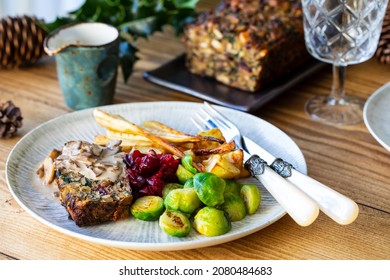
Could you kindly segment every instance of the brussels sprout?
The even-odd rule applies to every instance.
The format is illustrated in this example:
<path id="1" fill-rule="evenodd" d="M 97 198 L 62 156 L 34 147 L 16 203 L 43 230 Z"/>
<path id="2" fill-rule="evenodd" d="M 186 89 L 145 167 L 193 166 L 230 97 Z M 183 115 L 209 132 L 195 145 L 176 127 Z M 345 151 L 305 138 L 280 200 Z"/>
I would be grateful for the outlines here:
<path id="1" fill-rule="evenodd" d="M 168 234 L 174 236 L 179 237 L 183 237 L 189 234 L 191 230 L 191 224 L 189 220 L 185 214 L 179 211 L 166 210 L 160 217 L 159 220 L 159 225 L 162 230 Z"/>
<path id="2" fill-rule="evenodd" d="M 194 174 L 198 172 L 197 171 L 196 168 L 192 165 L 193 161 L 192 156 L 191 154 L 185 154 L 181 159 L 181 163 L 184 167 L 186 169 L 192 173 Z"/>
<path id="3" fill-rule="evenodd" d="M 157 196 L 144 196 L 139 198 L 134 202 L 130 208 L 132 215 L 136 218 L 141 220 L 148 221 L 157 220 L 159 216 L 163 213 L 164 209 L 163 199 L 161 197 Z"/>
<path id="4" fill-rule="evenodd" d="M 178 210 L 185 213 L 191 213 L 201 206 L 202 204 L 196 192 L 193 188 L 187 188 L 183 189 L 177 189 L 173 190 L 168 194 L 164 200 L 164 204 L 167 210 Z"/>
<path id="5" fill-rule="evenodd" d="M 179 164 L 177 169 L 176 174 L 180 183 L 183 184 L 190 178 L 194 176 L 194 174 L 189 171 L 181 164 Z"/>
<path id="6" fill-rule="evenodd" d="M 192 177 L 187 180 L 186 181 L 183 186 L 183 188 L 193 188 L 193 177 Z"/>
<path id="7" fill-rule="evenodd" d="M 223 203 L 221 207 L 228 215 L 231 221 L 237 221 L 241 220 L 246 217 L 247 211 L 244 202 L 240 196 L 240 195 L 230 192 L 228 192 L 224 194 L 224 196 L 225 202 Z"/>
<path id="8" fill-rule="evenodd" d="M 253 184 L 245 184 L 241 187 L 240 194 L 240 195 L 244 202 L 248 214 L 254 214 L 258 208 L 261 202 L 261 195 L 259 190 L 257 186 Z"/>
<path id="9" fill-rule="evenodd" d="M 199 198 L 205 205 L 213 207 L 218 205 L 222 205 L 224 201 L 224 195 L 223 195 L 225 188 L 226 184 L 224 180 L 216 175 L 211 173 L 205 172 L 195 174 L 193 178 L 193 182 L 194 188 L 197 193 Z"/>
<path id="10" fill-rule="evenodd" d="M 162 190 L 162 196 L 164 200 L 165 198 L 169 192 L 175 189 L 183 188 L 183 185 L 175 183 L 169 183 L 165 185 Z"/>
<path id="11" fill-rule="evenodd" d="M 208 236 L 216 236 L 224 234 L 231 230 L 231 224 L 225 212 L 217 209 L 213 207 L 206 206 L 198 211 L 194 218 L 193 227 L 197 231 L 201 234 Z"/>
<path id="12" fill-rule="evenodd" d="M 240 194 L 241 184 L 237 183 L 235 180 L 229 179 L 225 179 L 226 186 L 224 191 L 225 193 L 229 192 L 234 193 L 238 195 Z"/>

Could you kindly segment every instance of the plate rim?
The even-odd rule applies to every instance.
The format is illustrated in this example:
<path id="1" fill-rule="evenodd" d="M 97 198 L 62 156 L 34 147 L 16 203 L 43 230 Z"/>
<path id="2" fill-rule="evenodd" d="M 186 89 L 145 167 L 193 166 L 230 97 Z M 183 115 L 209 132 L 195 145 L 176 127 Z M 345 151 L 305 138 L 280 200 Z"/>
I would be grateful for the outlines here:
<path id="1" fill-rule="evenodd" d="M 363 119 L 365 124 L 367 128 L 370 133 L 379 144 L 389 151 L 390 151 L 390 143 L 386 143 L 378 134 L 373 126 L 373 125 L 368 116 L 369 113 L 372 109 L 373 103 L 376 99 L 381 97 L 381 96 L 387 92 L 385 92 L 388 88 L 390 91 L 390 82 L 387 82 L 376 90 L 374 92 L 372 95 L 370 95 L 365 104 L 363 110 Z"/>
<path id="2" fill-rule="evenodd" d="M 16 194 L 9 175 L 10 163 L 16 152 L 20 147 L 31 135 L 45 126 L 49 126 L 53 122 L 55 122 L 69 115 L 84 114 L 88 111 L 92 112 L 96 108 L 102 109 L 114 107 L 121 107 L 145 105 L 160 104 L 172 105 L 184 103 L 201 107 L 203 103 L 184 101 L 148 101 L 146 102 L 133 102 L 109 105 L 81 110 L 63 114 L 47 121 L 39 125 L 24 135 L 14 146 L 7 157 L 5 169 L 6 180 L 9 190 L 13 197 L 24 210 L 37 220 L 49 227 L 69 236 L 90 242 L 102 245 L 119 248 L 147 251 L 169 251 L 193 249 L 214 246 L 236 240 L 254 233 L 274 223 L 286 215 L 286 211 L 282 210 L 262 225 L 243 232 L 239 232 L 233 235 L 227 236 L 222 235 L 199 243 L 193 240 L 180 242 L 148 243 L 114 240 L 106 239 L 75 232 L 70 229 L 64 228 L 49 221 L 39 215 L 22 202 L 18 195 Z M 307 164 L 302 151 L 292 138 L 279 128 L 268 122 L 256 116 L 234 109 L 212 104 L 215 107 L 233 111 L 239 114 L 247 115 L 246 117 L 254 118 L 266 123 L 279 131 L 285 135 L 297 149 L 296 152 L 300 154 L 304 170 L 300 171 L 307 174 Z"/>

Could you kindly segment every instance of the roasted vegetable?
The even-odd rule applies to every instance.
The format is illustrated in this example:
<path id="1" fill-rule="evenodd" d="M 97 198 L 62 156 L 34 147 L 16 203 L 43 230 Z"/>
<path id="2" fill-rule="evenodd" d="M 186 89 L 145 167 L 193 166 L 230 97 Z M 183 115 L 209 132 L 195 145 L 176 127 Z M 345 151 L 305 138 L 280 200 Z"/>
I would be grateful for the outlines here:
<path id="1" fill-rule="evenodd" d="M 204 235 L 209 236 L 215 236 L 222 235 L 228 232 L 231 228 L 231 224 L 225 212 L 217 209 L 213 207 L 206 206 L 197 212 L 194 218 L 193 226 L 195 230 Z"/>
<path id="2" fill-rule="evenodd" d="M 192 156 L 191 154 L 187 154 L 183 156 L 181 160 L 181 163 L 184 167 L 186 169 L 192 173 L 194 174 L 198 172 L 197 171 L 195 167 L 193 165 L 193 161 Z"/>
<path id="3" fill-rule="evenodd" d="M 185 214 L 179 211 L 166 210 L 160 217 L 159 220 L 159 225 L 162 230 L 168 234 L 174 236 L 179 237 L 183 237 L 189 234 L 191 230 L 191 224 L 189 220 Z"/>
<path id="4" fill-rule="evenodd" d="M 192 177 L 187 180 L 186 181 L 183 186 L 183 188 L 193 188 L 193 177 Z"/>
<path id="5" fill-rule="evenodd" d="M 224 142 L 226 142 L 226 140 L 223 135 L 220 129 L 216 128 L 214 128 L 212 129 L 200 132 L 198 135 L 206 137 L 210 137 L 220 139 Z M 198 143 L 197 146 L 198 149 L 203 148 L 215 148 L 219 146 L 220 145 L 216 142 L 210 142 L 208 143 Z"/>
<path id="6" fill-rule="evenodd" d="M 108 135 L 97 135 L 94 141 L 100 145 L 109 145 L 109 141 L 116 140 L 121 141 L 121 148 L 127 153 L 131 153 L 135 150 L 142 150 L 145 154 L 149 149 L 153 149 L 157 154 L 172 154 L 180 164 L 176 171 L 176 177 L 174 182 L 178 180 L 182 185 L 197 172 L 208 172 L 213 173 L 224 179 L 234 179 L 248 177 L 249 173 L 243 166 L 243 153 L 241 149 L 236 149 L 234 141 L 228 143 L 224 142 L 221 131 L 217 129 L 206 131 L 205 134 L 191 135 L 183 133 L 156 121 L 148 121 L 144 122 L 144 126 L 140 126 L 127 120 L 121 116 L 116 115 L 97 109 L 93 112 L 95 120 L 98 124 L 106 129 Z"/>
<path id="7" fill-rule="evenodd" d="M 227 214 L 231 221 L 239 221 L 246 217 L 247 211 L 244 202 L 240 196 L 241 195 L 231 192 L 225 192 L 224 196 L 225 202 L 223 203 L 221 207 Z"/>
<path id="8" fill-rule="evenodd" d="M 230 193 L 234 193 L 238 195 L 240 195 L 241 184 L 238 183 L 234 180 L 230 179 L 226 179 L 225 181 L 226 185 L 225 189 L 225 193 L 230 192 Z"/>
<path id="9" fill-rule="evenodd" d="M 169 192 L 165 199 L 164 200 L 164 204 L 167 210 L 178 210 L 182 212 L 190 214 L 192 213 L 202 205 L 202 203 L 198 197 L 198 196 L 196 192 L 193 188 L 186 188 L 182 189 L 175 189 Z"/>
<path id="10" fill-rule="evenodd" d="M 130 209 L 133 216 L 138 219 L 142 220 L 147 221 L 157 220 L 163 212 L 164 211 L 164 207 L 163 200 L 161 197 L 157 196 L 144 196 L 139 198 L 138 198 L 131 207 Z"/>
<path id="11" fill-rule="evenodd" d="M 120 116 L 108 113 L 99 109 L 95 109 L 93 112 L 94 117 L 97 123 L 108 130 L 110 130 L 125 134 L 126 135 L 136 135 L 144 137 L 148 139 L 152 142 L 159 147 L 180 158 L 184 156 L 183 152 L 171 143 L 166 141 L 160 137 L 149 132 L 144 128 L 129 121 Z"/>
<path id="12" fill-rule="evenodd" d="M 253 184 L 245 184 L 241 187 L 240 194 L 240 195 L 243 200 L 247 210 L 248 215 L 254 214 L 257 210 L 261 202 L 261 195 L 259 190 L 257 186 Z"/>
<path id="13" fill-rule="evenodd" d="M 210 155 L 206 160 L 202 161 L 202 163 L 206 172 L 211 172 L 224 179 L 231 179 L 245 177 L 249 175 L 245 168 L 244 169 L 242 164 L 243 160 L 243 151 L 239 149 L 232 151 L 228 151 L 224 153 Z"/>
<path id="14" fill-rule="evenodd" d="M 178 179 L 180 183 L 184 184 L 188 179 L 194 176 L 194 173 L 192 173 L 185 168 L 182 164 L 179 164 L 176 174 Z"/>
<path id="15" fill-rule="evenodd" d="M 193 182 L 194 188 L 199 198 L 205 205 L 213 207 L 218 205 L 222 205 L 224 201 L 224 195 L 223 195 L 225 188 L 226 184 L 224 180 L 216 175 L 211 173 L 205 172 L 194 174 L 193 178 Z"/>
<path id="16" fill-rule="evenodd" d="M 178 189 L 183 188 L 183 185 L 175 183 L 169 183 L 165 185 L 162 190 L 162 198 L 165 199 L 169 192 L 175 189 Z"/>

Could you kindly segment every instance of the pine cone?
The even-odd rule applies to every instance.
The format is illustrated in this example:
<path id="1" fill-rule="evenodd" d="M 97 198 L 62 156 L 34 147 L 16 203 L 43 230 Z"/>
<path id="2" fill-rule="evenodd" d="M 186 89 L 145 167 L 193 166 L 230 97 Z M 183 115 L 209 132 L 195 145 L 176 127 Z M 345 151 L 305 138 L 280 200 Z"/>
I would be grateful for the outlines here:
<path id="1" fill-rule="evenodd" d="M 7 68 L 24 65 L 35 62 L 44 55 L 43 42 L 44 39 L 47 34 L 38 24 L 38 20 L 34 17 L 26 16 L 20 17 L 7 17 L 0 20 L 0 68 L 2 67 Z"/>
<path id="2" fill-rule="evenodd" d="M 379 42 L 378 45 L 375 56 L 376 56 L 381 63 L 386 64 L 390 64 L 390 5 L 388 5 L 387 8 L 384 20 L 383 21 L 382 29 Z"/>
<path id="3" fill-rule="evenodd" d="M 10 138 L 15 135 L 17 131 L 22 125 L 22 121 L 23 119 L 21 115 L 21 111 L 20 108 L 15 106 L 12 101 L 8 101 L 4 102 L 0 102 L 0 138 Z"/>

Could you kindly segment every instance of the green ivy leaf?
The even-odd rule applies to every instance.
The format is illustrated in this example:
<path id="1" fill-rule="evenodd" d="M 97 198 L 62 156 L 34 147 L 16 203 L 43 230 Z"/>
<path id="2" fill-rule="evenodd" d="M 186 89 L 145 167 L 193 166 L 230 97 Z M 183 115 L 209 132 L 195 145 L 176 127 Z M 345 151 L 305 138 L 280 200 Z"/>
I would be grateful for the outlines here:
<path id="1" fill-rule="evenodd" d="M 145 18 L 140 19 L 125 23 L 119 26 L 119 27 L 122 31 L 130 33 L 130 34 L 136 38 L 141 37 L 147 37 L 151 36 L 154 32 L 158 31 L 162 31 L 161 30 L 164 20 L 162 16 L 156 15 L 157 16 L 152 16 Z"/>
<path id="2" fill-rule="evenodd" d="M 185 25 L 194 21 L 197 15 L 197 14 L 194 10 L 190 9 L 182 9 L 180 13 L 172 15 L 170 19 L 169 23 L 175 30 L 177 36 L 178 36 L 183 32 Z"/>
<path id="3" fill-rule="evenodd" d="M 199 1 L 200 0 L 173 0 L 175 6 L 179 9 L 194 9 Z"/>
<path id="4" fill-rule="evenodd" d="M 44 29 L 47 33 L 50 33 L 62 26 L 66 25 L 73 22 L 73 20 L 69 18 L 61 17 L 57 17 L 56 20 L 50 23 L 39 22 L 40 27 Z"/>
<path id="5" fill-rule="evenodd" d="M 139 59 L 136 54 L 139 50 L 133 45 L 127 41 L 124 40 L 120 42 L 119 51 L 119 59 L 124 81 L 127 82 L 133 71 L 133 69 L 135 62 Z"/>

